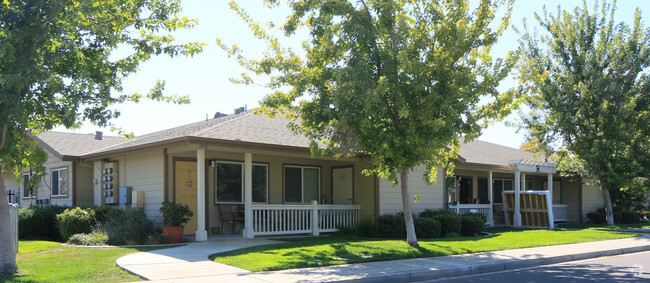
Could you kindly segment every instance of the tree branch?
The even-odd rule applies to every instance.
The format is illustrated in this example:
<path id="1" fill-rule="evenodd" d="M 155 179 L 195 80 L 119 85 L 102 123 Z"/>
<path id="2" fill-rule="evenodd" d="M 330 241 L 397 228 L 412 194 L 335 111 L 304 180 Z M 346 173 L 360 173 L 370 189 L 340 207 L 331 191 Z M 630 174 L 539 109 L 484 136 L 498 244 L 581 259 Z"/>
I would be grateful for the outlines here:
<path id="1" fill-rule="evenodd" d="M 5 145 L 6 135 L 7 130 L 7 126 L 5 125 L 3 125 L 2 131 L 0 137 L 0 149 L 3 149 Z"/>

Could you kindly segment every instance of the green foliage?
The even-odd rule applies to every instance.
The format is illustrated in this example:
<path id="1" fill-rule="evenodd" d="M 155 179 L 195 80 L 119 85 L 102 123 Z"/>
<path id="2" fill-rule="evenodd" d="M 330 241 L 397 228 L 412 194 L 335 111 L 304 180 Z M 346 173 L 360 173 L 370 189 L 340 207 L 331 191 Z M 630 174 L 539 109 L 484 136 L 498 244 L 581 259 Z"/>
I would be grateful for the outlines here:
<path id="1" fill-rule="evenodd" d="M 449 233 L 453 233 L 460 234 L 462 229 L 461 219 L 460 216 L 453 214 L 439 214 L 441 215 L 437 215 L 434 219 L 438 220 L 440 222 L 441 226 L 441 235 L 445 236 Z"/>
<path id="2" fill-rule="evenodd" d="M 554 161 L 559 163 L 558 169 L 562 172 L 574 173 L 602 189 L 607 206 L 607 213 L 611 216 L 613 212 L 609 192 L 627 186 L 637 177 L 650 176 L 650 100 L 650 75 L 650 30 L 642 24 L 640 10 L 635 11 L 632 25 L 614 22 L 615 7 L 603 2 L 603 8 L 595 1 L 593 9 L 589 9 L 586 4 L 571 11 L 558 10 L 558 14 L 551 14 L 546 11 L 536 17 L 543 30 L 543 35 L 526 31 L 521 38 L 520 50 L 523 58 L 518 68 L 521 90 L 529 95 L 525 101 L 533 111 L 522 113 L 522 119 L 530 137 L 537 137 L 543 145 L 559 144 L 562 148 Z"/>
<path id="3" fill-rule="evenodd" d="M 621 214 L 621 223 L 626 224 L 631 224 L 640 223 L 641 221 L 641 214 L 637 212 L 631 211 L 622 211 Z"/>
<path id="4" fill-rule="evenodd" d="M 603 209 L 598 209 L 597 211 L 593 212 L 587 213 L 587 217 L 590 221 L 592 223 L 597 224 L 601 224 L 606 223 L 606 217 L 605 210 Z"/>
<path id="5" fill-rule="evenodd" d="M 419 217 L 414 219 L 414 224 L 416 233 L 419 237 L 424 238 L 436 238 L 440 237 L 441 233 L 441 226 L 440 222 L 432 218 L 428 217 Z"/>
<path id="6" fill-rule="evenodd" d="M 107 234 L 95 232 L 89 233 L 83 233 L 75 234 L 69 237 L 67 241 L 68 244 L 76 245 L 89 246 L 102 246 L 107 244 L 108 238 Z"/>
<path id="7" fill-rule="evenodd" d="M 349 236 L 356 235 L 356 231 L 355 228 L 353 228 L 345 226 L 339 226 L 338 228 L 337 226 L 337 231 L 333 234 L 340 236 Z"/>
<path id="8" fill-rule="evenodd" d="M 394 214 L 388 214 L 380 215 L 377 219 L 378 231 L 379 237 L 390 238 L 401 238 L 405 236 L 405 230 L 404 217 L 403 213 L 398 213 Z"/>
<path id="9" fill-rule="evenodd" d="M 362 218 L 358 223 L 355 229 L 358 236 L 365 237 L 373 237 L 377 234 L 375 226 L 373 222 L 370 218 Z"/>
<path id="10" fill-rule="evenodd" d="M 149 235 L 146 240 L 144 244 L 149 245 L 159 245 L 164 244 L 166 243 L 165 236 L 163 233 L 154 233 L 150 235 Z"/>
<path id="11" fill-rule="evenodd" d="M 168 226 L 182 226 L 190 220 L 193 215 L 192 210 L 185 204 L 176 203 L 168 201 L 163 201 L 159 210 L 163 215 L 163 225 Z"/>
<path id="12" fill-rule="evenodd" d="M 426 209 L 419 214 L 420 217 L 425 217 L 434 218 L 440 215 L 455 215 L 450 210 L 442 208 L 436 210 L 430 209 Z"/>
<path id="13" fill-rule="evenodd" d="M 484 230 L 487 217 L 484 213 L 471 213 L 469 214 L 465 214 L 460 216 L 461 224 L 461 231 L 462 235 L 473 236 L 479 234 Z"/>
<path id="14" fill-rule="evenodd" d="M 444 233 L 444 238 L 460 238 L 460 235 L 458 233 L 454 232 L 450 232 L 445 234 Z"/>
<path id="15" fill-rule="evenodd" d="M 133 209 L 129 210 L 121 210 L 121 213 L 111 213 L 107 222 L 98 224 L 95 230 L 96 232 L 106 234 L 108 237 L 107 244 L 112 245 L 127 245 L 144 244 L 150 235 L 159 234 L 154 228 L 153 224 L 146 216 L 142 209 Z"/>
<path id="16" fill-rule="evenodd" d="M 96 222 L 93 210 L 88 210 L 77 207 L 75 208 L 67 209 L 63 212 L 56 215 L 57 221 L 57 225 L 60 234 L 63 241 L 67 241 L 69 237 L 75 234 L 85 234 L 90 233 L 92 228 L 96 223 Z"/>
<path id="17" fill-rule="evenodd" d="M 48 206 L 30 206 L 19 209 L 19 239 L 35 239 L 59 241 L 61 239 L 57 224 L 57 215 L 70 208 L 66 206 L 60 206 L 52 205 Z"/>
<path id="18" fill-rule="evenodd" d="M 640 212 L 644 211 L 647 207 L 648 199 L 648 194 L 650 191 L 650 179 L 644 178 L 635 178 L 631 184 L 625 187 L 621 188 L 621 190 L 612 192 L 612 199 L 618 209 L 622 211 L 633 211 Z"/>
<path id="19" fill-rule="evenodd" d="M 94 206 L 87 208 L 87 210 L 92 211 L 94 215 L 95 219 L 97 223 L 103 223 L 107 221 L 113 213 L 122 213 L 121 209 L 116 208 L 108 205 L 103 205 L 105 206 Z"/>

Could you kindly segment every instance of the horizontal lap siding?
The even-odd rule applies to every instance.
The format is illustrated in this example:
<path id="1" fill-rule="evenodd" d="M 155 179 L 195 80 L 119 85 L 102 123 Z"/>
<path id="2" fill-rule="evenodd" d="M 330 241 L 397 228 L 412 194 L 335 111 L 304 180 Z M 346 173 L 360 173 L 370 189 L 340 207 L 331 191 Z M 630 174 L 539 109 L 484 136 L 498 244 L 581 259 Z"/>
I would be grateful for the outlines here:
<path id="1" fill-rule="evenodd" d="M 409 173 L 409 189 L 410 197 L 409 201 L 412 205 L 413 212 L 417 214 L 427 208 L 434 209 L 444 208 L 443 183 L 443 169 L 438 169 L 437 182 L 427 185 L 423 178 L 426 168 L 425 166 L 419 166 Z M 379 181 L 379 214 L 392 214 L 398 212 L 403 211 L 400 186 L 394 185 L 391 181 L 381 178 Z M 416 194 L 420 194 L 420 200 L 414 204 Z"/>
<path id="2" fill-rule="evenodd" d="M 118 160 L 119 164 L 119 169 L 118 176 L 120 180 L 120 186 L 131 186 L 133 191 L 143 191 L 145 204 L 144 209 L 149 219 L 153 220 L 157 224 L 162 224 L 162 218 L 159 211 L 160 205 L 164 198 L 164 157 L 163 153 L 160 149 L 159 151 L 154 151 L 129 155 Z"/>
<path id="3" fill-rule="evenodd" d="M 587 214 L 595 211 L 600 208 L 604 208 L 604 199 L 602 195 L 601 190 L 597 187 L 584 184 L 582 186 L 582 215 L 583 221 L 588 221 Z"/>

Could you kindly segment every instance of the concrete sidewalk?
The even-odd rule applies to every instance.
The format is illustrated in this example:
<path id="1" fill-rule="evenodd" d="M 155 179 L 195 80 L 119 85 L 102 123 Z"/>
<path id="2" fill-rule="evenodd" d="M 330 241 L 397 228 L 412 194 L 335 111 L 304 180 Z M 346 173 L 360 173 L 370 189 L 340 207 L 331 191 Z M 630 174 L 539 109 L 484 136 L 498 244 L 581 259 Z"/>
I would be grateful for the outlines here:
<path id="1" fill-rule="evenodd" d="M 606 256 L 650 250 L 650 239 L 645 237 L 633 238 L 520 249 L 426 258 L 354 264 L 264 272 L 253 272 L 209 261 L 207 257 L 214 253 L 232 250 L 242 247 L 274 243 L 278 242 L 264 239 L 215 241 L 192 243 L 182 247 L 128 255 L 117 260 L 117 265 L 146 279 L 161 282 L 264 282 L 342 282 L 347 281 L 370 282 L 410 282 L 528 267 Z"/>

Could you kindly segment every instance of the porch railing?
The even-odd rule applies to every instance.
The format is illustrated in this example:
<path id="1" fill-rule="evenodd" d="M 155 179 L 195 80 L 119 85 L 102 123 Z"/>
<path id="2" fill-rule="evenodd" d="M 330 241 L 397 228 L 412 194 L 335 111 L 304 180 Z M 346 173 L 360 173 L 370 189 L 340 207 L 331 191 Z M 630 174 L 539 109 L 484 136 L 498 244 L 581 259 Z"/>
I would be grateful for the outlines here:
<path id="1" fill-rule="evenodd" d="M 320 205 L 315 200 L 312 204 L 304 205 L 299 204 L 293 205 L 288 205 L 284 204 L 272 205 L 256 204 L 252 206 L 253 214 L 253 235 L 259 235 L 309 234 L 317 235 L 321 232 L 336 232 L 338 227 L 355 227 L 358 222 L 360 205 Z"/>
<path id="2" fill-rule="evenodd" d="M 489 217 L 490 216 L 491 206 L 490 204 L 458 204 L 456 205 L 451 205 L 449 206 L 449 210 L 459 215 L 471 213 L 482 213 Z"/>
<path id="3" fill-rule="evenodd" d="M 564 222 L 568 221 L 568 205 L 566 204 L 553 204 L 553 214 L 554 222 Z"/>

